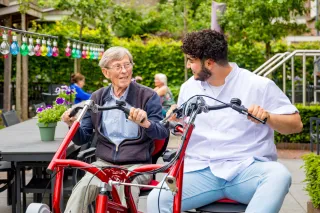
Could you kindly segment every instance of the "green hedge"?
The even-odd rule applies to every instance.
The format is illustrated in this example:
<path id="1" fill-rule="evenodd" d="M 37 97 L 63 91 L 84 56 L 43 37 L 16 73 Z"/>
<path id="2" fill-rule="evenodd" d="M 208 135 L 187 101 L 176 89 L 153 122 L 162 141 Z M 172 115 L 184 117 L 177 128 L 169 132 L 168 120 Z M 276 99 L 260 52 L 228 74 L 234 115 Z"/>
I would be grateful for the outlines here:
<path id="1" fill-rule="evenodd" d="M 171 39 L 163 39 L 154 37 L 146 38 L 146 40 L 142 40 L 137 37 L 133 39 L 119 39 L 117 38 L 113 39 L 112 44 L 116 46 L 122 46 L 127 48 L 132 53 L 134 60 L 135 65 L 133 71 L 135 76 L 137 75 L 143 78 L 142 84 L 154 88 L 154 75 L 158 73 L 162 73 L 167 75 L 168 80 L 168 84 L 174 95 L 176 99 L 179 92 L 180 85 L 184 82 L 184 57 L 180 48 L 182 42 Z M 188 75 L 191 76 L 191 73 Z"/>
<path id="2" fill-rule="evenodd" d="M 278 133 L 275 132 L 275 141 L 276 143 L 283 142 L 305 143 L 307 143 L 311 140 L 309 135 L 310 131 L 310 120 L 309 122 L 310 117 L 320 117 L 320 106 L 307 106 L 303 107 L 302 105 L 296 105 L 299 111 L 302 120 L 303 126 L 303 131 L 300 133 L 288 135 L 282 135 Z"/>
<path id="3" fill-rule="evenodd" d="M 305 189 L 308 193 L 311 199 L 312 203 L 315 208 L 319 208 L 320 206 L 320 160 L 320 156 L 313 153 L 308 154 L 302 157 L 304 161 L 304 165 L 303 165 L 305 172 L 306 178 L 304 182 L 306 182 L 306 186 Z"/>

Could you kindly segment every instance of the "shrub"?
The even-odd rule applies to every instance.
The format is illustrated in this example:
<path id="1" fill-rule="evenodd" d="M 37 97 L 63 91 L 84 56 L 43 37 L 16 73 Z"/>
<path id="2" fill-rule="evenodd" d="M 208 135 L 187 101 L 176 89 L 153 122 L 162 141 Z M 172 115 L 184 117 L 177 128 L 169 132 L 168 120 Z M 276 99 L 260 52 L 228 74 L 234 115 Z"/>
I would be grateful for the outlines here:
<path id="1" fill-rule="evenodd" d="M 305 143 L 309 143 L 310 139 L 310 134 L 309 136 L 310 130 L 310 125 L 309 121 L 310 117 L 320 117 L 320 106 L 302 106 L 301 104 L 297 104 L 296 106 L 299 111 L 302 120 L 303 126 L 303 131 L 300 133 L 288 135 L 282 135 L 278 133 L 275 133 L 275 143 L 284 142 L 290 142 Z"/>
<path id="2" fill-rule="evenodd" d="M 305 155 L 302 157 L 304 161 L 304 165 L 303 166 L 305 171 L 306 179 L 303 181 L 306 182 L 306 187 L 305 189 L 308 193 L 315 208 L 319 208 L 320 206 L 320 160 L 320 156 L 313 153 L 312 153 Z"/>

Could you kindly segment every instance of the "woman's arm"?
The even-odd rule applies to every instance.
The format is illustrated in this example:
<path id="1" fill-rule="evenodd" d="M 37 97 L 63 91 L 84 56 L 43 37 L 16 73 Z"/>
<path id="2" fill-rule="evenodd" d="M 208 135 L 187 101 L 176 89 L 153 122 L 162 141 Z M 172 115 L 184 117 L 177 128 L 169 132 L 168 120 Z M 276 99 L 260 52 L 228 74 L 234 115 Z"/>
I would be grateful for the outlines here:
<path id="1" fill-rule="evenodd" d="M 162 87 L 156 90 L 156 92 L 160 97 L 164 96 L 167 92 L 168 88 L 167 86 L 162 86 Z"/>
<path id="2" fill-rule="evenodd" d="M 85 100 L 89 100 L 91 96 L 91 94 L 84 92 L 80 87 L 76 87 L 76 93 L 77 91 L 76 98 L 78 99 Z"/>

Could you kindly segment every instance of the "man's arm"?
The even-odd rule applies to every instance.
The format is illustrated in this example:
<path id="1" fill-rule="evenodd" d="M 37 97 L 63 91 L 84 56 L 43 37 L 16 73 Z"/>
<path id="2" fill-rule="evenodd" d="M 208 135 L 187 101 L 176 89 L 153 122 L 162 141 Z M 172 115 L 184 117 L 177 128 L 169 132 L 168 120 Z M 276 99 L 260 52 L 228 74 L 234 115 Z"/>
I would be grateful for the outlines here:
<path id="1" fill-rule="evenodd" d="M 303 127 L 299 113 L 294 113 L 296 114 L 284 115 L 270 114 L 267 124 L 273 129 L 278 132 L 285 135 L 289 134 L 298 133 L 302 131 Z"/>
<path id="2" fill-rule="evenodd" d="M 93 126 L 92 124 L 90 112 L 86 112 L 86 113 L 81 121 L 81 124 L 78 130 L 75 134 L 72 140 L 75 144 L 80 145 L 84 145 L 82 144 L 88 143 L 92 135 L 93 131 Z"/>
<path id="3" fill-rule="evenodd" d="M 276 131 L 282 134 L 289 134 L 298 133 L 302 131 L 303 126 L 300 115 L 297 112 L 293 114 L 273 114 L 268 112 L 261 107 L 256 105 L 252 105 L 252 106 L 248 108 L 248 112 L 252 114 L 254 116 L 262 120 L 266 119 L 267 117 L 267 122 L 266 124 Z M 252 118 L 248 117 L 251 121 L 259 124 L 261 123 Z"/>
<path id="4" fill-rule="evenodd" d="M 289 134 L 298 133 L 302 131 L 303 125 L 301 121 L 301 118 L 296 107 L 292 105 L 289 99 L 273 81 L 269 80 L 264 91 L 263 97 L 263 101 L 261 106 L 253 105 L 248 108 L 248 112 L 263 120 L 263 119 L 267 118 L 267 124 L 273 129 L 278 132 L 282 134 Z M 255 122 L 257 122 L 252 119 L 249 119 Z"/>
<path id="5" fill-rule="evenodd" d="M 82 120 L 81 119 L 81 124 L 74 136 L 72 140 L 74 143 L 78 145 L 82 145 L 88 142 L 91 137 L 93 130 L 93 126 L 92 124 L 90 112 L 87 112 L 84 116 Z M 70 118 L 69 116 L 72 110 L 73 109 L 70 109 L 65 112 L 64 113 L 61 118 L 70 128 L 74 122 L 77 118 L 76 117 L 72 117 Z"/>

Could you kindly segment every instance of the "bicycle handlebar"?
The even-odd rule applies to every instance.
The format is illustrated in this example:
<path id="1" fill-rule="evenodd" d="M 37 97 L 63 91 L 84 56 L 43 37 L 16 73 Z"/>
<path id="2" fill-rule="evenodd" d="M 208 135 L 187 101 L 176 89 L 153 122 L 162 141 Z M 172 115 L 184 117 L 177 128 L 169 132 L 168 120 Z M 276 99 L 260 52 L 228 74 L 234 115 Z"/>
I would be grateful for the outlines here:
<path id="1" fill-rule="evenodd" d="M 190 104 L 188 108 L 186 104 L 190 99 L 179 107 L 173 110 L 172 114 L 176 114 L 178 119 L 185 115 L 190 116 L 192 111 L 199 107 L 200 107 L 199 114 L 203 112 L 207 113 L 212 110 L 218 110 L 226 108 L 231 108 L 236 111 L 240 113 L 248 116 L 258 121 L 263 124 L 266 124 L 267 120 L 267 117 L 263 120 L 259 119 L 247 111 L 249 110 L 242 105 L 241 104 L 241 100 L 237 98 L 232 98 L 230 102 L 231 103 L 225 103 L 216 99 L 213 99 L 223 104 L 221 104 L 212 106 L 207 105 L 203 97 L 199 96 L 194 96 L 198 98 L 197 99 L 196 102 Z M 165 124 L 167 121 L 171 116 L 171 115 L 162 120 L 161 123 Z"/>
<path id="2" fill-rule="evenodd" d="M 125 107 L 125 102 L 117 100 L 115 106 L 106 107 L 100 106 L 96 104 L 92 107 L 88 110 L 90 110 L 94 113 L 98 113 L 100 111 L 105 111 L 109 110 L 116 109 L 123 111 L 126 115 L 127 116 L 129 116 L 130 112 L 130 109 Z M 69 116 L 70 118 L 75 116 L 81 108 L 82 109 L 84 108 L 82 107 L 76 107 L 70 112 Z M 142 123 L 145 121 L 145 118 L 144 118 L 139 122 Z"/>

